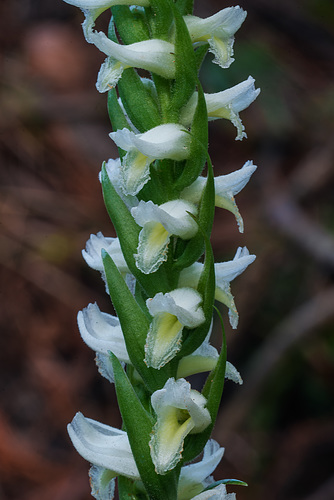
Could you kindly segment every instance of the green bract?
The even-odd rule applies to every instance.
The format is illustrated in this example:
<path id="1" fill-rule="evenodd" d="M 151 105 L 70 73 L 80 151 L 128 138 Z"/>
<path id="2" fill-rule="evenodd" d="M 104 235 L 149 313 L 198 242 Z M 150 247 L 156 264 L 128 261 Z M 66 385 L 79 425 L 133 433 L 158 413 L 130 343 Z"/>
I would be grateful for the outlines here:
<path id="1" fill-rule="evenodd" d="M 117 479 L 120 500 L 199 500 L 209 498 L 235 498 L 235 494 L 227 494 L 225 484 L 245 484 L 236 480 L 214 481 L 211 474 L 222 457 L 223 449 L 209 437 L 215 422 L 226 378 L 240 384 L 242 380 L 236 368 L 226 361 L 226 346 L 224 334 L 220 352 L 210 344 L 215 299 L 228 306 L 231 327 L 237 327 L 238 315 L 229 284 L 256 259 L 245 247 L 239 247 L 233 260 L 215 264 L 210 239 L 216 205 L 233 213 L 242 233 L 243 221 L 234 198 L 245 186 L 256 168 L 250 160 L 236 171 L 215 177 L 208 150 L 208 121 L 223 118 L 230 120 L 237 129 L 237 140 L 247 136 L 238 113 L 250 105 L 259 94 L 252 77 L 216 94 L 204 94 L 198 75 L 201 63 L 208 50 L 214 53 L 214 62 L 225 68 L 232 64 L 234 37 L 247 15 L 239 6 L 227 8 L 203 20 L 193 14 L 193 0 L 139 0 L 133 4 L 127 0 L 64 0 L 82 9 L 84 16 L 83 29 L 86 39 L 107 56 L 99 72 L 96 85 L 99 92 L 108 92 L 108 110 L 112 128 L 110 136 L 118 148 L 119 158 L 109 158 L 103 163 L 100 178 L 105 204 L 117 236 L 91 235 L 82 256 L 89 266 L 101 273 L 115 312 L 101 312 L 97 304 L 90 304 L 78 313 L 78 326 L 83 340 L 96 354 L 96 363 L 101 374 L 114 384 L 124 427 L 119 430 L 77 414 L 68 428 L 70 437 L 78 452 L 93 465 L 90 472 L 92 496 L 99 500 L 113 499 Z M 200 373 L 209 372 L 202 391 L 194 391 L 186 377 Z M 108 33 L 96 30 L 95 24 L 99 16 L 110 14 Z M 198 455 L 204 450 L 203 459 L 190 464 Z"/>

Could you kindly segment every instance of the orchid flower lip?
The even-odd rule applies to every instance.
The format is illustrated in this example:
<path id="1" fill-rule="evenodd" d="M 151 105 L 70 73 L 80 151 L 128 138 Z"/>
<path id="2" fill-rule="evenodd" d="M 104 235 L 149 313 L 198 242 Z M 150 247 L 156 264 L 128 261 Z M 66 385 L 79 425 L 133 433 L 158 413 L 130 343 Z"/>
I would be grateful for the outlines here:
<path id="1" fill-rule="evenodd" d="M 153 393 L 151 397 L 151 404 L 157 416 L 157 421 L 154 427 L 150 443 L 151 455 L 157 474 L 164 474 L 169 470 L 173 469 L 181 459 L 184 440 L 189 433 L 198 433 L 203 431 L 211 422 L 211 415 L 205 407 L 206 401 L 203 395 L 196 391 L 192 390 L 190 384 L 184 379 L 179 379 L 175 381 L 173 377 L 167 380 L 163 389 L 158 390 Z"/>
<path id="2" fill-rule="evenodd" d="M 183 327 L 194 328 L 205 321 L 204 313 L 200 305 L 202 302 L 202 297 L 197 291 L 191 288 L 174 289 L 166 294 L 158 293 L 152 298 L 147 299 L 146 304 L 150 313 L 153 318 L 147 335 L 145 349 L 145 361 L 147 365 L 157 369 L 161 368 L 174 357 L 181 347 L 181 343 Z"/>

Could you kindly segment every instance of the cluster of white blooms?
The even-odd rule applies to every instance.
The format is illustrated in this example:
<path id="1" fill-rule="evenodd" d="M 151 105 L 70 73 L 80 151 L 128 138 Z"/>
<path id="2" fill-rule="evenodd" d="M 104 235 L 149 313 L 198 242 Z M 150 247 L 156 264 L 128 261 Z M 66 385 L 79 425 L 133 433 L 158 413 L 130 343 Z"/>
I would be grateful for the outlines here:
<path id="1" fill-rule="evenodd" d="M 114 499 L 115 478 L 119 477 L 120 497 L 175 500 L 235 499 L 235 493 L 227 493 L 224 480 L 215 483 L 211 475 L 225 451 L 214 441 L 209 439 L 219 406 L 225 377 L 242 384 L 240 374 L 226 359 L 225 342 L 220 353 L 210 344 L 214 299 L 227 306 L 231 327 L 237 328 L 238 315 L 229 284 L 256 259 L 245 247 L 237 249 L 234 260 L 214 264 L 209 240 L 215 206 L 227 209 L 234 214 L 241 233 L 243 222 L 234 198 L 248 182 L 256 167 L 251 160 L 232 173 L 214 178 L 207 150 L 208 119 L 228 118 L 236 128 L 238 141 L 246 136 L 239 114 L 254 101 L 259 93 L 252 77 L 226 90 L 213 94 L 204 94 L 197 77 L 201 61 L 207 51 L 214 53 L 214 63 L 227 69 L 233 61 L 234 36 L 246 17 L 246 12 L 238 6 L 226 8 L 204 20 L 192 14 L 192 0 L 137 0 L 134 6 L 131 0 L 64 0 L 82 9 L 85 17 L 83 28 L 85 38 L 107 56 L 99 72 L 96 85 L 100 92 L 108 92 L 108 107 L 113 129 L 110 137 L 118 147 L 120 157 L 104 163 L 100 176 L 106 207 L 117 233 L 115 238 L 92 234 L 82 255 L 90 267 L 101 272 L 117 316 L 101 312 L 97 304 L 90 304 L 78 314 L 78 325 L 83 340 L 95 353 L 99 372 L 115 385 L 125 430 L 119 430 L 77 414 L 67 429 L 77 451 L 92 464 L 90 475 L 93 496 L 99 500 Z M 211 372 L 201 393 L 193 389 L 185 377 L 202 372 Z M 102 13 L 111 8 L 112 15 L 108 34 L 95 30 L 95 22 Z M 150 76 L 143 78 L 138 70 L 146 70 Z M 200 462 L 192 462 L 203 450 Z M 207 162 L 207 177 L 201 175 Z"/>

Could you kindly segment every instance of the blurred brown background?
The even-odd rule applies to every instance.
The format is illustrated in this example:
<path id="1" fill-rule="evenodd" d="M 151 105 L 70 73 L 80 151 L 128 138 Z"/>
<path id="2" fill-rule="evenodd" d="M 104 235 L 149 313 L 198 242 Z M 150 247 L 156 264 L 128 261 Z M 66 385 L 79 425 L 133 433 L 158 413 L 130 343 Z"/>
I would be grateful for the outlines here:
<path id="1" fill-rule="evenodd" d="M 217 211 L 213 244 L 217 260 L 231 260 L 238 245 L 246 245 L 258 260 L 232 285 L 240 315 L 240 325 L 237 333 L 228 329 L 228 358 L 241 372 L 246 383 L 240 388 L 228 382 L 214 435 L 227 450 L 215 478 L 234 477 L 248 481 L 249 488 L 235 487 L 238 500 L 334 500 L 334 423 L 333 419 L 334 325 L 334 140 L 334 8 L 332 0 L 306 0 L 271 2 L 263 0 L 246 0 L 240 3 L 248 12 L 247 20 L 235 39 L 235 63 L 225 72 L 207 60 L 201 72 L 206 92 L 214 92 L 233 85 L 252 75 L 262 91 L 258 99 L 242 116 L 249 139 L 235 143 L 235 130 L 229 122 L 215 122 L 211 128 L 210 150 L 217 174 L 231 172 L 250 158 L 260 167 L 237 200 L 245 222 L 245 235 L 239 234 L 231 213 Z M 104 209 L 97 176 L 102 160 L 118 155 L 107 133 L 111 131 L 106 112 L 106 96 L 97 93 L 94 84 L 103 55 L 84 41 L 81 30 L 82 13 L 77 9 L 54 0 L 13 1 L 0 3 L 1 80 L 0 103 L 1 226 L 0 231 L 1 300 L 0 473 L 0 500 L 89 500 L 88 464 L 73 451 L 65 429 L 76 411 L 114 426 L 121 425 L 112 387 L 97 374 L 93 353 L 81 342 L 76 325 L 77 310 L 96 300 L 103 311 L 111 311 L 100 277 L 86 266 L 80 254 L 90 234 L 100 230 L 106 235 L 114 234 Z M 229 2 L 197 2 L 197 15 L 208 16 Z"/>

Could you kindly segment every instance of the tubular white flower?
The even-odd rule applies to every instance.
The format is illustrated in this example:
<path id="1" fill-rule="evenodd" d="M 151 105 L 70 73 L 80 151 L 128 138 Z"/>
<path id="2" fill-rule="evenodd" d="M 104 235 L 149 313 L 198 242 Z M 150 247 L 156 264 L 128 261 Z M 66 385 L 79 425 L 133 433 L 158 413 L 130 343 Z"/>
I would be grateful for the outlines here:
<path id="1" fill-rule="evenodd" d="M 204 19 L 191 15 L 183 17 L 189 31 L 190 36 L 193 42 L 205 43 L 209 43 L 210 47 L 210 52 L 214 53 L 215 59 L 212 61 L 223 68 L 228 68 L 234 60 L 233 53 L 234 35 L 242 24 L 247 14 L 241 7 L 237 6 L 223 9 L 214 15 Z"/>
<path id="2" fill-rule="evenodd" d="M 157 474 L 164 474 L 175 467 L 180 460 L 185 437 L 190 433 L 198 433 L 203 431 L 211 422 L 209 411 L 205 408 L 206 400 L 204 396 L 191 388 L 190 384 L 184 379 L 179 379 L 175 382 L 174 378 L 169 378 L 163 389 L 154 392 L 151 397 L 152 406 L 157 416 L 157 421 L 154 427 L 150 443 L 151 455 Z"/>
<path id="3" fill-rule="evenodd" d="M 140 231 L 137 252 L 135 256 L 137 266 L 143 273 L 147 274 L 155 272 L 163 262 L 167 260 L 167 253 L 170 236 L 174 235 L 186 240 L 191 238 L 198 232 L 198 227 L 196 223 L 188 213 L 197 214 L 197 208 L 192 203 L 179 199 L 167 202 L 159 206 L 150 201 L 146 202 L 140 201 L 137 207 L 132 208 L 131 212 L 137 224 L 144 228 Z"/>
<path id="4" fill-rule="evenodd" d="M 214 120 L 222 118 L 230 120 L 237 129 L 237 135 L 236 140 L 241 140 L 246 137 L 245 128 L 240 119 L 239 112 L 245 109 L 256 99 L 260 92 L 260 89 L 255 89 L 255 80 L 250 75 L 248 79 L 230 88 L 220 92 L 211 94 L 204 94 L 207 107 L 208 117 L 209 120 Z M 196 91 L 191 97 L 188 102 L 183 108 L 180 115 L 180 122 L 186 126 L 190 125 L 193 119 L 198 99 L 198 94 Z"/>
<path id="5" fill-rule="evenodd" d="M 93 465 L 89 470 L 89 474 L 91 489 L 91 495 L 97 500 L 113 500 L 115 491 L 115 479 L 112 472 L 102 467 Z"/>
<path id="6" fill-rule="evenodd" d="M 113 6 L 118 5 L 128 5 L 149 6 L 149 0 L 136 0 L 135 2 L 132 0 L 63 0 L 69 4 L 78 7 L 82 10 L 85 16 L 85 19 L 82 25 L 84 33 L 86 39 L 90 44 L 89 36 L 91 33 L 94 26 L 96 20 L 104 11 Z"/>
<path id="7" fill-rule="evenodd" d="M 106 313 L 101 312 L 96 303 L 91 303 L 81 311 L 79 311 L 77 319 L 80 333 L 83 340 L 91 349 L 99 353 L 109 356 L 109 351 L 116 355 L 119 360 L 129 363 L 130 361 L 127 351 L 123 334 L 118 318 Z"/>
<path id="8" fill-rule="evenodd" d="M 189 500 L 215 481 L 211 475 L 221 460 L 224 453 L 224 448 L 221 448 L 215 440 L 211 439 L 206 444 L 204 448 L 203 457 L 201 461 L 187 465 L 181 468 L 178 490 L 177 500 Z"/>
<path id="9" fill-rule="evenodd" d="M 101 68 L 96 85 L 99 92 L 104 92 L 115 86 L 126 68 L 133 67 L 143 69 L 157 74 L 167 79 L 171 79 L 175 77 L 175 50 L 174 45 L 166 41 L 158 39 L 150 39 L 127 45 L 122 45 L 111 40 L 102 32 L 89 31 L 87 35 L 87 41 L 96 45 L 97 48 L 108 56 Z"/>
<path id="10" fill-rule="evenodd" d="M 139 473 L 134 459 L 126 432 L 103 424 L 91 419 L 84 417 L 81 413 L 77 413 L 72 421 L 68 426 L 68 433 L 75 448 L 82 457 L 91 463 L 114 472 L 114 475 L 122 475 L 134 479 L 139 479 Z"/>
<path id="11" fill-rule="evenodd" d="M 214 178 L 215 190 L 215 206 L 226 209 L 233 213 L 236 219 L 240 232 L 243 233 L 244 229 L 243 220 L 235 201 L 234 196 L 238 194 L 245 186 L 248 182 L 251 176 L 258 167 L 251 161 L 247 161 L 241 169 L 226 175 L 218 176 Z M 188 187 L 183 190 L 181 194 L 182 198 L 196 204 L 200 201 L 207 179 L 200 176 Z"/>
<path id="12" fill-rule="evenodd" d="M 146 304 L 150 313 L 153 317 L 146 340 L 145 351 L 145 361 L 147 366 L 159 369 L 172 359 L 181 347 L 182 331 L 184 327 L 195 328 L 205 321 L 204 313 L 200 305 L 202 302 L 202 297 L 197 291 L 191 288 L 179 288 L 165 294 L 161 293 L 156 294 L 153 298 L 147 299 Z"/>
<path id="13" fill-rule="evenodd" d="M 237 328 L 238 320 L 238 315 L 233 296 L 230 290 L 230 282 L 243 272 L 255 259 L 256 255 L 250 255 L 248 249 L 245 247 L 239 247 L 232 261 L 230 261 L 214 264 L 216 280 L 215 299 L 226 305 L 229 309 L 229 317 L 230 323 L 233 329 Z M 181 271 L 178 285 L 179 287 L 188 286 L 195 288 L 197 288 L 198 283 L 203 267 L 202 263 L 197 262 L 187 268 L 186 268 Z"/>
<path id="14" fill-rule="evenodd" d="M 194 496 L 192 500 L 236 500 L 236 496 L 235 493 L 227 493 L 226 486 L 223 484 L 221 484 L 216 487 L 203 492 L 198 495 Z"/>
<path id="15" fill-rule="evenodd" d="M 180 161 L 188 157 L 191 138 L 182 125 L 172 123 L 157 126 L 141 134 L 136 134 L 126 128 L 110 133 L 110 137 L 116 144 L 120 148 L 127 152 L 122 161 L 122 167 L 123 189 L 126 194 L 136 195 L 150 179 L 150 164 L 157 159 L 170 159 Z"/>
<path id="16" fill-rule="evenodd" d="M 177 372 L 177 378 L 182 378 L 202 372 L 210 371 L 215 368 L 216 365 L 219 358 L 219 354 L 216 348 L 211 345 L 209 341 L 212 329 L 212 325 L 206 338 L 199 348 L 197 349 L 191 354 L 180 359 Z M 241 385 L 243 382 L 239 372 L 228 360 L 226 363 L 225 378 Z"/>
<path id="17" fill-rule="evenodd" d="M 100 271 L 104 276 L 104 268 L 101 253 L 103 249 L 109 254 L 122 274 L 127 274 L 129 271 L 121 249 L 119 239 L 111 237 L 106 237 L 100 232 L 95 235 L 92 234 L 86 244 L 86 248 L 82 252 L 83 257 L 90 268 Z"/>

